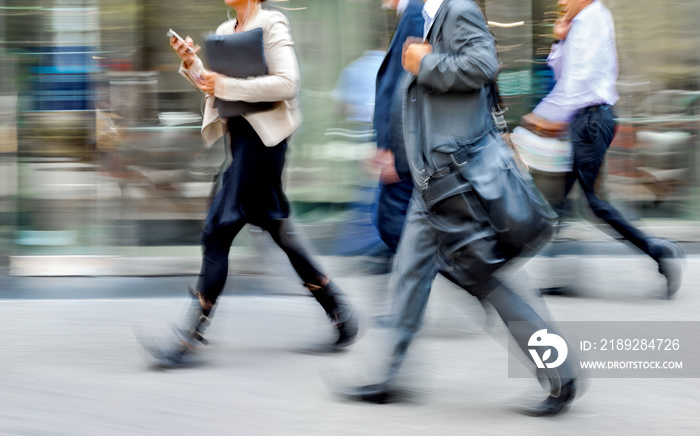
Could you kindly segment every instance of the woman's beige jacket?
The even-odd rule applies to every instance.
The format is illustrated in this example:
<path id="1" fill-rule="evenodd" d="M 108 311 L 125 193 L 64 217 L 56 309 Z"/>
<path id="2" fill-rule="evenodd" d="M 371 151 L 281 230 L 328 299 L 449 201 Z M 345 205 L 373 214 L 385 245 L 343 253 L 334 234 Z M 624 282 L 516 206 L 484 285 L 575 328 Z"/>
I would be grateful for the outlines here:
<path id="1" fill-rule="evenodd" d="M 271 110 L 243 115 L 267 147 L 272 147 L 289 137 L 300 126 L 302 119 L 297 98 L 300 87 L 300 73 L 289 23 L 285 15 L 277 11 L 260 9 L 245 26 L 244 31 L 261 27 L 263 31 L 265 58 L 269 75 L 242 79 L 227 77 L 217 81 L 213 96 L 207 95 L 201 133 L 204 144 L 207 148 L 227 133 L 226 120 L 220 118 L 217 110 L 213 105 L 215 96 L 224 100 L 253 102 L 270 101 L 278 102 Z M 205 68 L 200 57 L 196 57 L 189 70 L 180 65 L 179 73 L 194 84 L 189 72 L 193 70 L 199 73 Z M 216 34 L 222 35 L 234 33 L 235 19 L 224 22 L 218 27 Z"/>

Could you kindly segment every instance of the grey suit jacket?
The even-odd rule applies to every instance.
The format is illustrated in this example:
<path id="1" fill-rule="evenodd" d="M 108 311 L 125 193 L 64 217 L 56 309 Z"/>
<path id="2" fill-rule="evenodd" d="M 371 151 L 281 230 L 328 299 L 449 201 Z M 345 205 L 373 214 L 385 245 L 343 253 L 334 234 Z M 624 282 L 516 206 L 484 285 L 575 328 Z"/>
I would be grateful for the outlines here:
<path id="1" fill-rule="evenodd" d="M 436 171 L 435 153 L 451 153 L 460 147 L 469 146 L 495 127 L 490 112 L 492 105 L 489 87 L 498 74 L 499 65 L 495 43 L 479 7 L 471 0 L 445 0 L 438 11 L 435 20 L 427 37 L 427 42 L 433 46 L 433 52 L 423 58 L 418 76 L 409 75 L 403 106 L 405 147 L 415 185 L 420 191 L 426 187 L 428 178 Z"/>

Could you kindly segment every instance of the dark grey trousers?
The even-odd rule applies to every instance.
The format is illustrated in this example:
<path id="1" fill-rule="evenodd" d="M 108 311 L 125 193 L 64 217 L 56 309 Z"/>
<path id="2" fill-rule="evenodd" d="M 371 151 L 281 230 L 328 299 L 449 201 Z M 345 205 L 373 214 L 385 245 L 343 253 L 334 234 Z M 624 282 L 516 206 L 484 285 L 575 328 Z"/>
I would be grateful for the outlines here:
<path id="1" fill-rule="evenodd" d="M 505 258 L 500 257 L 494 232 L 482 218 L 477 204 L 473 209 L 474 216 L 467 216 L 462 207 L 460 216 L 449 216 L 448 211 L 442 210 L 445 216 L 437 216 L 427 210 L 420 196 L 415 191 L 409 207 L 405 228 L 399 244 L 391 280 L 395 330 L 392 334 L 389 362 L 386 369 L 385 382 L 389 384 L 394 382 L 396 375 L 404 360 L 409 346 L 420 328 L 434 279 L 440 270 L 447 278 L 484 302 L 490 303 L 505 323 L 521 349 L 528 355 L 528 341 L 535 332 L 546 328 L 551 334 L 556 332 L 554 326 L 545 320 L 546 316 L 534 308 L 529 302 L 492 275 L 507 262 Z M 563 380 L 574 378 L 574 368 L 568 361 L 556 369 L 557 377 Z M 513 327 L 512 322 L 517 322 L 517 328 Z M 539 293 L 533 289 L 532 295 Z"/>

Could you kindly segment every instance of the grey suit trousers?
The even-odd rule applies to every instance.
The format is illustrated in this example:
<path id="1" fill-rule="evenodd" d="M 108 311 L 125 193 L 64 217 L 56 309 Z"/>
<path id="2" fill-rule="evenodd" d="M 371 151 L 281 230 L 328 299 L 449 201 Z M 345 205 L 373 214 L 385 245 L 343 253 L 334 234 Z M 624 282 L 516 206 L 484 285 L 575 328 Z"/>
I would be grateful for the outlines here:
<path id="1" fill-rule="evenodd" d="M 414 190 L 407 216 L 406 224 L 398 248 L 391 280 L 393 295 L 394 331 L 391 340 L 389 360 L 383 382 L 389 384 L 393 383 L 406 355 L 407 350 L 421 326 L 433 282 L 439 270 L 448 279 L 479 299 L 492 305 L 506 324 L 521 349 L 527 354 L 528 341 L 533 332 L 543 329 L 554 332 L 555 328 L 542 317 L 547 317 L 540 305 L 539 312 L 525 299 L 493 276 L 494 272 L 508 261 L 499 256 L 494 232 L 480 214 L 478 204 L 474 204 L 474 216 L 467 216 L 462 207 L 462 215 L 442 217 L 428 210 L 418 192 Z M 574 377 L 574 368 L 568 363 L 559 368 L 557 378 L 568 379 Z M 517 329 L 508 323 L 516 320 Z M 548 373 L 539 376 L 552 378 Z"/>

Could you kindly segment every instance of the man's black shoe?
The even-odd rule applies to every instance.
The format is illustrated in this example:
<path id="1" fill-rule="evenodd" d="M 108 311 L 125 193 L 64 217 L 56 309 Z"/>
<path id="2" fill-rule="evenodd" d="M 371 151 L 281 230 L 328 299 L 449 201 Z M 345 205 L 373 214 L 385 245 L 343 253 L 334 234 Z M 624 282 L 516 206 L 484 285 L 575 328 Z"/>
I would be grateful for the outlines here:
<path id="1" fill-rule="evenodd" d="M 681 286 L 683 273 L 683 261 L 685 254 L 682 248 L 676 243 L 662 239 L 654 238 L 651 243 L 655 252 L 660 253 L 657 257 L 658 267 L 659 272 L 666 278 L 667 288 L 666 297 L 670 299 L 674 296 Z"/>
<path id="2" fill-rule="evenodd" d="M 537 417 L 542 416 L 550 416 L 555 415 L 565 410 L 574 400 L 576 393 L 576 380 L 572 380 L 561 386 L 561 389 L 556 392 L 552 391 L 548 397 L 542 403 L 535 407 L 526 409 L 521 409 L 521 413 L 529 416 L 533 416 Z"/>
<path id="3" fill-rule="evenodd" d="M 341 390 L 340 394 L 345 398 L 353 401 L 374 403 L 377 404 L 385 404 L 393 402 L 396 398 L 396 394 L 390 390 L 386 384 L 374 384 L 370 385 L 366 385 L 357 387 L 353 387 Z"/>

